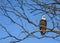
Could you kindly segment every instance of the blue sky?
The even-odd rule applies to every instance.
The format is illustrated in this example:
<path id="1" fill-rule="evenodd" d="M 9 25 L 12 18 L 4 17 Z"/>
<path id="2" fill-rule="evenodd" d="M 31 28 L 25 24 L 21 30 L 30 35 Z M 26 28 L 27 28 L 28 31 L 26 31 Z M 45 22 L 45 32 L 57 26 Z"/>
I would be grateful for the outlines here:
<path id="1" fill-rule="evenodd" d="M 4 25 L 8 31 L 10 32 L 12 35 L 16 36 L 17 38 L 23 38 L 27 34 L 21 33 L 24 30 L 19 26 L 18 25 L 11 22 L 11 20 L 5 16 L 3 15 L 5 12 L 4 12 L 0 9 L 0 24 Z M 25 19 L 17 17 L 14 13 L 11 12 L 7 12 L 8 14 L 13 20 L 22 25 L 23 24 L 24 27 L 28 31 L 31 32 L 35 30 L 39 30 L 39 26 L 37 27 L 29 23 Z M 25 5 L 23 7 L 24 8 L 24 11 L 27 16 L 29 19 L 30 20 L 36 24 L 39 25 L 39 22 L 40 22 L 42 16 L 44 13 L 39 13 L 40 11 L 35 11 L 34 13 L 30 13 L 32 11 L 28 10 L 29 8 L 33 8 L 31 6 L 27 5 L 26 6 Z M 33 37 L 29 37 L 29 38 L 27 38 L 24 40 L 20 42 L 17 42 L 17 43 L 60 43 L 60 41 L 58 41 L 60 39 L 60 37 L 56 40 L 51 38 L 42 38 L 42 39 L 37 39 Z M 10 4 L 7 2 L 7 0 L 0 0 L 0 6 L 8 6 L 5 9 L 9 11 L 14 11 L 13 9 L 9 8 L 10 7 L 11 7 Z M 16 7 L 13 7 L 23 15 L 23 12 L 22 9 L 20 7 L 17 7 L 17 6 L 22 6 L 18 4 L 16 0 L 10 0 L 13 6 L 16 6 Z M 48 28 L 53 28 L 52 22 L 51 20 L 47 14 L 44 15 L 46 16 L 46 20 L 47 20 L 47 26 Z M 0 38 L 5 37 L 5 36 L 8 36 L 8 34 L 6 32 L 2 27 L 0 27 Z M 9 43 L 10 41 L 14 41 L 15 40 L 14 38 L 10 37 L 6 39 L 2 39 L 2 40 L 0 40 L 0 43 Z M 53 0 L 50 1 L 48 0 L 46 1 L 46 0 L 41 0 L 41 2 L 48 3 L 48 1 L 49 1 L 49 3 L 52 3 L 53 2 Z M 30 0 L 26 0 L 27 2 L 31 4 L 35 3 Z M 36 36 L 40 37 L 41 35 L 40 32 L 37 33 L 35 33 Z M 54 33 L 47 33 L 47 35 L 51 35 L 51 36 L 55 35 Z M 39 6 L 35 6 L 36 8 L 41 8 Z M 39 13 L 38 15 L 35 16 L 32 15 Z M 15 11 L 17 14 L 20 14 L 17 12 Z M 56 6 L 60 7 L 59 5 Z M 56 16 L 59 19 L 58 16 Z M 52 16 L 51 14 L 50 16 Z M 53 20 L 55 20 L 53 19 Z M 23 20 L 21 21 L 21 20 Z M 58 22 L 58 23 L 60 23 Z M 20 0 L 21 1 L 21 0 Z M 23 0 L 24 1 L 24 0 Z M 8 7 L 8 8 L 7 8 Z M 59 13 L 60 14 L 60 13 Z M 59 16 L 60 17 L 60 16 Z M 55 21 L 56 21 L 56 20 Z M 56 23 L 56 22 L 55 22 Z M 57 29 L 57 28 L 56 29 Z"/>

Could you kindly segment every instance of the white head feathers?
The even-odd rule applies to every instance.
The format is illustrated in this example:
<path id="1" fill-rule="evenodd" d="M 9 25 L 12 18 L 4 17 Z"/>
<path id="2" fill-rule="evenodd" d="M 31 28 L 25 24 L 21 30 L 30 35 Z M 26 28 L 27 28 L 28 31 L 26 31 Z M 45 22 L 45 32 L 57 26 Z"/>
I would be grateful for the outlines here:
<path id="1" fill-rule="evenodd" d="M 42 20 L 46 20 L 46 18 L 44 14 L 42 17 Z"/>

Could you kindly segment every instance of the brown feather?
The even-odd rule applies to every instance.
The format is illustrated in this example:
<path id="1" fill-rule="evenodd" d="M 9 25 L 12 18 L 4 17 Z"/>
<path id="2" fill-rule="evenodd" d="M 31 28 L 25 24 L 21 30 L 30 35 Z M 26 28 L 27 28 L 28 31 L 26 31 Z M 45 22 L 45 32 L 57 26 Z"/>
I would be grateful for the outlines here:
<path id="1" fill-rule="evenodd" d="M 40 23 L 40 30 L 43 30 L 41 31 L 40 31 L 43 36 L 46 32 L 46 27 L 47 25 L 46 20 L 41 20 Z"/>

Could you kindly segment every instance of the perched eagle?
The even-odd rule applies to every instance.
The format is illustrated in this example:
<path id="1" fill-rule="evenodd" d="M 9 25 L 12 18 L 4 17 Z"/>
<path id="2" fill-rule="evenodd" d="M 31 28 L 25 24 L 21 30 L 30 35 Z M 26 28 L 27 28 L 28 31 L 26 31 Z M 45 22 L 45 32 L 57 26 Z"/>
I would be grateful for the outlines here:
<path id="1" fill-rule="evenodd" d="M 46 33 L 46 29 L 47 23 L 45 15 L 43 15 L 41 20 L 40 21 L 40 26 L 39 24 L 41 35 L 44 35 Z"/>

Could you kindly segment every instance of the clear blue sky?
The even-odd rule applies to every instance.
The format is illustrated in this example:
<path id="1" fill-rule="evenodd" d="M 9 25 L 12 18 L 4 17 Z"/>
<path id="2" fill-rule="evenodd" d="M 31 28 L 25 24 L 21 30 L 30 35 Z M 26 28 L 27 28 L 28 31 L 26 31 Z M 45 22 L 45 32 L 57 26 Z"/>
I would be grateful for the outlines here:
<path id="1" fill-rule="evenodd" d="M 0 24 L 3 24 L 11 34 L 19 38 L 23 38 L 25 35 L 26 34 L 21 34 L 21 31 L 23 31 L 20 26 L 17 25 L 11 22 L 10 19 L 9 19 L 3 15 L 4 13 L 0 8 Z M 21 18 L 17 17 L 12 13 L 11 12 L 7 12 L 12 19 L 18 23 L 22 25 L 22 24 L 20 20 L 22 20 L 24 26 L 26 30 L 29 30 L 27 31 L 31 32 L 35 30 L 39 30 L 39 27 L 35 27 L 35 26 L 29 23 L 25 20 Z M 20 42 L 16 42 L 19 43 L 60 43 L 60 41 L 54 40 L 56 39 L 48 38 L 37 39 L 35 38 L 32 37 L 28 38 Z M 32 16 L 40 11 L 33 12 L 35 13 L 30 13 L 31 11 L 27 9 L 31 8 L 31 6 L 24 6 L 24 10 L 26 14 L 29 19 L 30 20 L 34 22 L 34 23 L 38 25 L 40 20 L 41 20 L 41 18 L 42 14 L 40 12 L 38 15 L 34 16 Z M 8 36 L 8 35 L 5 30 L 1 27 L 0 28 L 0 38 L 7 36 Z M 46 18 L 47 22 L 48 20 L 47 24 L 48 22 L 47 26 L 50 28 L 52 28 L 53 27 L 51 21 L 51 20 L 47 14 L 45 14 Z M 15 39 L 10 37 L 9 38 L 0 40 L 0 43 L 9 43 L 10 41 L 14 41 Z M 7 0 L 0 0 L 0 6 L 5 6 L 12 7 L 8 4 Z M 19 6 L 17 2 L 15 1 L 17 0 L 10 0 L 13 6 Z M 16 11 L 17 10 L 23 15 L 23 13 L 21 9 L 19 8 L 21 7 L 15 7 Z M 40 32 L 36 33 L 35 35 L 40 37 L 41 36 Z M 28 3 L 32 4 L 33 2 L 31 0 L 27 0 Z M 49 0 L 40 0 L 43 1 L 41 2 L 48 3 L 48 1 Z M 5 8 L 9 11 L 13 11 L 13 10 L 9 8 Z M 56 34 L 50 33 L 46 34 L 48 35 L 52 35 L 51 36 Z M 49 3 L 54 2 L 52 1 L 53 0 L 49 1 Z M 56 5 L 59 7 L 60 7 L 60 6 Z M 36 8 L 41 8 L 39 7 L 38 7 Z M 16 13 L 17 13 L 18 12 L 16 12 Z M 43 14 L 44 14 L 44 13 L 43 12 Z M 51 14 L 51 16 L 52 16 L 52 15 Z M 60 37 L 59 36 L 59 38 L 60 38 Z"/>

